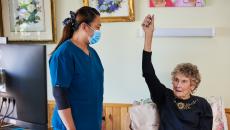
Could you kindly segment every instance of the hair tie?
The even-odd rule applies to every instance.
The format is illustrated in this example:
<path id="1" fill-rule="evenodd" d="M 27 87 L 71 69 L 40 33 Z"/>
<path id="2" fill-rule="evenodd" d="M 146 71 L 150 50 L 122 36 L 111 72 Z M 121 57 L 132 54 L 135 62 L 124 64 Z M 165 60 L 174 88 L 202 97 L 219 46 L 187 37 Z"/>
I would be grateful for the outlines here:
<path id="1" fill-rule="evenodd" d="M 63 22 L 63 23 L 65 26 L 69 24 L 70 23 L 72 23 L 72 19 L 70 18 L 66 18 Z"/>
<path id="2" fill-rule="evenodd" d="M 63 22 L 63 23 L 65 26 L 71 23 L 73 30 L 76 30 L 78 25 L 77 21 L 76 20 L 76 13 L 72 11 L 70 11 L 70 17 L 66 18 Z"/>
<path id="3" fill-rule="evenodd" d="M 76 16 L 76 13 L 72 11 L 70 11 L 70 13 L 71 19 L 75 20 Z"/>

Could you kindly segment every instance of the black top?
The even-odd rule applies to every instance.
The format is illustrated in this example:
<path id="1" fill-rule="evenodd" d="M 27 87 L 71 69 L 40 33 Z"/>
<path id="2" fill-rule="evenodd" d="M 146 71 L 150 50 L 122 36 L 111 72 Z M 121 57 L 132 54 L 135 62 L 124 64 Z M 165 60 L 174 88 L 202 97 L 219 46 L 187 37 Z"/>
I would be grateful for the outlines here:
<path id="1" fill-rule="evenodd" d="M 160 126 L 159 130 L 212 130 L 212 123 L 213 119 L 212 112 L 211 108 L 209 104 L 204 98 L 196 96 L 192 96 L 188 99 L 186 100 L 182 100 L 175 98 L 175 97 L 172 90 L 167 88 L 160 82 L 155 73 L 151 60 L 151 54 L 153 53 L 144 51 L 143 52 L 142 67 L 143 73 L 143 77 L 144 77 L 150 91 L 151 98 L 153 102 L 157 105 L 159 111 L 160 119 Z"/>

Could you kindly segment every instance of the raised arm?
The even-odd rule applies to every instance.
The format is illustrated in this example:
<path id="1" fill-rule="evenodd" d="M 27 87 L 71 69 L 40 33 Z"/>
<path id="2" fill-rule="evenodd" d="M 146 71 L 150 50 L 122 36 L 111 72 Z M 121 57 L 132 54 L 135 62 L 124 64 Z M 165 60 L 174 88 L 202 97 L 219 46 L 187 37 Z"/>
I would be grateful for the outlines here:
<path id="1" fill-rule="evenodd" d="M 152 40 L 154 29 L 154 14 L 153 16 L 149 15 L 147 15 L 144 20 L 142 24 L 142 27 L 145 33 L 145 37 L 144 48 L 143 52 L 142 65 L 143 77 L 144 77 L 150 91 L 151 98 L 160 108 L 160 106 L 162 102 L 163 104 L 165 95 L 164 97 L 166 91 L 166 87 L 162 84 L 161 83 L 157 77 L 151 61 L 152 49 Z"/>

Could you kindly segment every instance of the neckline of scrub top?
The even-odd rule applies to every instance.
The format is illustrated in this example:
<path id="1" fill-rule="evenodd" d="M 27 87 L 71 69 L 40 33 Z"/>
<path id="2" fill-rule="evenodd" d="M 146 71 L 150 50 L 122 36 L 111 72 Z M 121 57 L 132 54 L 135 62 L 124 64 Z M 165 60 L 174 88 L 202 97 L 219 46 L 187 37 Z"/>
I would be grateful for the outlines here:
<path id="1" fill-rule="evenodd" d="M 82 54 L 89 58 L 93 57 L 91 55 L 91 50 L 89 46 L 89 44 L 87 47 L 89 51 L 89 55 L 84 52 L 83 50 L 73 43 L 71 39 L 69 39 L 70 43 L 77 49 L 80 50 L 81 53 L 84 53 Z"/>

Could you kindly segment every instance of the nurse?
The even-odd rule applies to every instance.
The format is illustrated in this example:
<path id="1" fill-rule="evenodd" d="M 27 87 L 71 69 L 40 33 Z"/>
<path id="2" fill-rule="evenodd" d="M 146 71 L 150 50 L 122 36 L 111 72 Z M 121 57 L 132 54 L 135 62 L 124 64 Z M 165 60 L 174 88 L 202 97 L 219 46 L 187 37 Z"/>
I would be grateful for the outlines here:
<path id="1" fill-rule="evenodd" d="M 63 21 L 64 25 L 63 33 L 58 45 L 52 53 L 49 62 L 50 71 L 53 89 L 53 95 L 55 99 L 56 105 L 53 114 L 52 121 L 52 125 L 54 128 L 54 130 L 100 130 L 102 121 L 103 95 L 103 75 L 104 71 L 99 57 L 96 51 L 88 45 L 93 45 L 99 41 L 101 35 L 100 30 L 101 25 L 100 18 L 100 13 L 96 9 L 86 6 L 79 9 L 76 13 L 71 11 L 70 16 Z"/>

